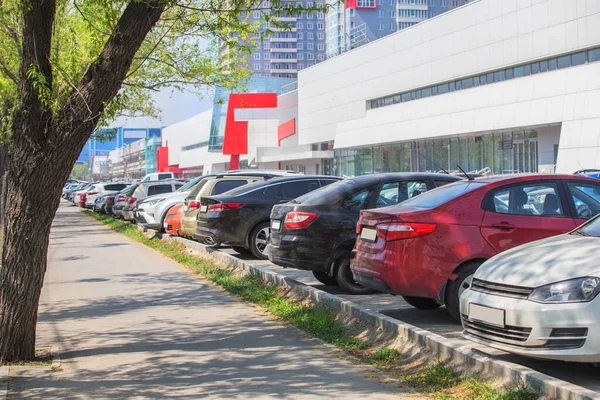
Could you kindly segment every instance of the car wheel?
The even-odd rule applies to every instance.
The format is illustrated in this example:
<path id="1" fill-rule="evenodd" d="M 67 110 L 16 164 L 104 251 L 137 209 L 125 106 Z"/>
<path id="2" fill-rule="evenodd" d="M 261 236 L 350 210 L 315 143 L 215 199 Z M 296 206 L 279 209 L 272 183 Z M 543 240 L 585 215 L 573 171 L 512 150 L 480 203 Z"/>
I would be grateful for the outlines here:
<path id="1" fill-rule="evenodd" d="M 317 280 L 321 283 L 328 286 L 337 286 L 338 284 L 337 280 L 333 277 L 324 272 L 318 271 L 312 271 L 312 273 Z"/>
<path id="2" fill-rule="evenodd" d="M 441 305 L 431 299 L 419 297 L 407 296 L 403 296 L 403 299 L 410 305 L 418 309 L 425 310 L 434 310 L 440 307 Z"/>
<path id="3" fill-rule="evenodd" d="M 350 267 L 350 259 L 346 257 L 339 259 L 335 275 L 334 275 L 339 286 L 347 292 L 347 293 L 352 294 L 360 295 L 374 293 L 375 291 L 369 288 L 367 288 L 355 282 Z"/>
<path id="4" fill-rule="evenodd" d="M 250 235 L 250 250 L 253 255 L 257 258 L 263 260 L 268 259 L 268 252 L 267 248 L 268 242 L 270 238 L 271 231 L 269 222 L 264 222 L 257 225 L 252 231 Z"/>
<path id="5" fill-rule="evenodd" d="M 246 247 L 238 246 L 231 246 L 232 249 L 236 252 L 240 254 L 251 254 L 251 253 L 250 249 L 244 248 Z"/>
<path id="6" fill-rule="evenodd" d="M 459 307 L 460 301 L 460 297 L 464 291 L 470 287 L 475 272 L 483 262 L 479 261 L 472 261 L 461 266 L 455 273 L 459 277 L 455 280 L 449 282 L 445 297 L 445 304 L 448 311 L 451 316 L 458 321 L 460 321 L 460 311 Z"/>

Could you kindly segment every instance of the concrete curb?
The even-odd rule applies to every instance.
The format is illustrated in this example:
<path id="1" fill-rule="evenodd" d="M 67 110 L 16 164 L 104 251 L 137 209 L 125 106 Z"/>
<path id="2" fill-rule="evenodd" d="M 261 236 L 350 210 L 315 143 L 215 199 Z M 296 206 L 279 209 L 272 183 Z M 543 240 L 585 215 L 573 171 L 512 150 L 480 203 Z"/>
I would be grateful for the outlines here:
<path id="1" fill-rule="evenodd" d="M 10 367 L 8 366 L 2 366 L 4 367 L 0 367 L 0 400 L 9 398 L 8 397 L 8 393 L 10 378 Z"/>
<path id="2" fill-rule="evenodd" d="M 310 299 L 314 303 L 327 308 L 343 316 L 359 319 L 370 326 L 400 339 L 409 344 L 416 345 L 436 356 L 441 360 L 466 366 L 472 371 L 483 373 L 499 377 L 515 384 L 524 384 L 536 390 L 545 397 L 567 400 L 600 400 L 600 393 L 572 384 L 511 362 L 490 358 L 470 346 L 459 343 L 415 326 L 376 312 L 368 311 L 355 303 L 312 287 L 285 276 L 258 268 L 228 254 L 210 249 L 199 243 L 182 238 L 163 235 L 164 239 L 177 241 L 192 249 L 199 250 L 209 255 L 214 259 L 229 268 L 243 270 L 258 274 L 266 282 L 289 289 L 302 298 Z"/>

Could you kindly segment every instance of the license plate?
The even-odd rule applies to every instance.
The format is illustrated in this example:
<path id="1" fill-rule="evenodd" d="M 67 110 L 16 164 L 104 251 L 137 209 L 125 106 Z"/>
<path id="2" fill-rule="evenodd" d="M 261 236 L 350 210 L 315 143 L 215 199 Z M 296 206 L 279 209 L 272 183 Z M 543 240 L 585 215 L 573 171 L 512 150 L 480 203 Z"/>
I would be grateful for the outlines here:
<path id="1" fill-rule="evenodd" d="M 279 220 L 272 220 L 271 223 L 271 229 L 275 231 L 279 231 L 281 227 L 281 221 Z"/>
<path id="2" fill-rule="evenodd" d="M 470 303 L 469 306 L 469 312 L 468 317 L 469 321 L 482 322 L 490 325 L 505 328 L 505 310 L 487 307 L 476 304 Z"/>
<path id="3" fill-rule="evenodd" d="M 208 206 L 206 205 L 202 205 L 200 208 L 200 212 L 202 213 L 206 213 L 206 212 L 208 208 Z"/>
<path id="4" fill-rule="evenodd" d="M 371 242 L 375 242 L 377 236 L 376 229 L 365 227 L 363 227 L 361 233 L 361 240 L 363 240 Z"/>

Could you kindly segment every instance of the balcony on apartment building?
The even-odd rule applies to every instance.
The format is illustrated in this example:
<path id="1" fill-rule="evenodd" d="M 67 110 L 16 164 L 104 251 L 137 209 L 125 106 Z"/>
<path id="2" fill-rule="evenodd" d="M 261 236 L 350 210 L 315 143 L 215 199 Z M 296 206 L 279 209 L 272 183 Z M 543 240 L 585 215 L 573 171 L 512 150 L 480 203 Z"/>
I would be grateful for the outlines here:
<path id="1" fill-rule="evenodd" d="M 297 48 L 280 48 L 272 47 L 270 50 L 271 53 L 297 53 Z"/>
<path id="2" fill-rule="evenodd" d="M 295 74 L 299 71 L 296 69 L 286 69 L 273 67 L 270 69 L 270 73 L 273 74 Z"/>
<path id="3" fill-rule="evenodd" d="M 274 37 L 270 37 L 269 39 L 271 43 L 295 43 L 297 42 L 297 38 L 296 37 L 292 38 Z"/>
<path id="4" fill-rule="evenodd" d="M 295 63 L 297 62 L 297 58 L 295 57 L 291 58 L 271 58 L 270 61 L 271 64 L 284 63 Z"/>
<path id="5" fill-rule="evenodd" d="M 297 20 L 297 18 L 296 17 L 282 16 L 273 17 L 273 18 L 281 22 L 288 22 L 286 23 L 292 22 L 296 22 Z"/>

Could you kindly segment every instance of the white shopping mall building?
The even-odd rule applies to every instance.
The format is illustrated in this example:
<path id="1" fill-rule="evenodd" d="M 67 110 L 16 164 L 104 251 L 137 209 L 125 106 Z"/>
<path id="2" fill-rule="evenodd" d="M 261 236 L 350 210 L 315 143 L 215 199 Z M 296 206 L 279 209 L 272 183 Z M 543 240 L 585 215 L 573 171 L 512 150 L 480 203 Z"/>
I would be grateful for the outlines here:
<path id="1" fill-rule="evenodd" d="M 248 121 L 249 163 L 257 166 L 296 165 L 308 172 L 331 172 L 338 175 L 353 175 L 390 171 L 423 171 L 456 170 L 458 165 L 469 171 L 488 171 L 494 174 L 520 172 L 572 172 L 584 168 L 600 168 L 600 0 L 475 0 L 466 5 L 318 64 L 299 72 L 297 89 L 279 96 L 277 109 L 237 109 L 235 121 Z M 169 164 L 186 163 L 183 150 L 171 159 L 171 148 L 178 140 L 170 138 Z M 294 129 L 281 136 L 281 127 L 294 119 Z M 197 123 L 191 126 L 209 136 L 210 127 L 199 129 Z M 225 164 L 226 156 L 210 159 Z"/>

